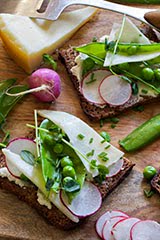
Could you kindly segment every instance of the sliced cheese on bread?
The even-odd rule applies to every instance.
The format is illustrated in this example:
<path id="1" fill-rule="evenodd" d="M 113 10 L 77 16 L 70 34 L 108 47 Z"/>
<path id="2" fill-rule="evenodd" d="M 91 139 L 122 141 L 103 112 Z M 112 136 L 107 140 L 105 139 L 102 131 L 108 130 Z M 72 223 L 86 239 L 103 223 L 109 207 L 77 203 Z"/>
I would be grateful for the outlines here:
<path id="1" fill-rule="evenodd" d="M 8 163 L 9 162 L 21 172 L 34 184 L 38 187 L 38 188 L 44 195 L 49 197 L 49 200 L 64 214 L 70 219 L 74 222 L 78 222 L 79 221 L 78 217 L 77 217 L 70 212 L 63 204 L 60 199 L 60 196 L 52 191 L 51 192 L 49 196 L 48 196 L 48 192 L 46 191 L 44 178 L 43 177 L 42 172 L 39 166 L 33 166 L 27 163 L 21 159 L 20 155 L 17 154 L 13 152 L 6 148 L 2 149 L 3 153 L 7 159 Z"/>
<path id="2" fill-rule="evenodd" d="M 107 142 L 102 140 L 104 140 L 96 131 L 83 121 L 80 119 L 68 113 L 64 112 L 57 111 L 43 110 L 39 110 L 38 113 L 41 116 L 50 120 L 60 127 L 67 135 L 70 139 L 70 143 L 78 150 L 77 153 L 81 159 L 87 171 L 92 174 L 93 178 L 94 177 L 98 174 L 97 170 L 91 168 L 90 165 L 90 161 L 92 160 L 96 160 L 98 165 L 99 164 L 103 165 L 107 167 L 108 167 L 115 163 L 116 162 L 122 157 L 123 157 L 124 153 Z M 107 156 L 105 157 L 109 159 L 107 161 L 103 161 L 102 156 Z M 88 162 L 82 155 L 82 154 L 88 158 Z M 83 136 L 83 139 L 79 138 L 79 134 Z M 92 139 L 92 143 L 90 143 L 91 138 Z"/>
<path id="3" fill-rule="evenodd" d="M 122 25 L 116 23 L 114 24 L 109 37 L 107 42 L 116 41 L 118 40 L 121 43 L 135 43 L 146 44 L 150 44 L 150 40 L 137 28 L 135 24 L 134 24 L 127 18 L 125 18 L 125 19 L 122 31 L 121 32 Z M 130 55 L 118 54 L 120 53 L 115 54 L 111 52 L 107 52 L 104 64 L 105 67 L 119 64 L 129 62 L 135 62 L 146 61 L 157 57 L 160 55 L 160 51 L 158 52 L 153 52 L 149 53 L 147 52 L 143 54 L 138 54 Z"/>
<path id="4" fill-rule="evenodd" d="M 88 7 L 84 8 L 62 14 L 57 21 L 50 21 L 39 19 L 31 19 L 27 17 L 22 16 L 18 16 L 7 14 L 0 14 L 0 35 L 9 54 L 13 58 L 17 64 L 23 68 L 27 73 L 30 73 L 37 68 L 40 64 L 42 60 L 42 54 L 46 53 L 50 54 L 54 52 L 55 49 L 59 47 L 67 40 L 83 25 L 91 18 L 96 11 L 95 8 Z"/>

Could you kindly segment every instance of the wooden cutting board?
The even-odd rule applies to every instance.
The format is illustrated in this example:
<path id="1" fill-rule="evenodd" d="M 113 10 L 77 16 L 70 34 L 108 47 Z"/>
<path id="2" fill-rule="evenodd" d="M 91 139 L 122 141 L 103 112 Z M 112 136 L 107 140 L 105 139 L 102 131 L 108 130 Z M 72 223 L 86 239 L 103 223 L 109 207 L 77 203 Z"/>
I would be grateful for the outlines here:
<path id="1" fill-rule="evenodd" d="M 12 195 L 7 192 L 0 190 L 0 239 L 7 239 L 58 240 L 64 239 L 67 240 L 94 240 L 99 239 L 95 231 L 95 223 L 97 218 L 108 209 L 118 209 L 127 212 L 129 215 L 143 219 L 152 219 L 160 222 L 160 195 L 155 195 L 151 198 L 146 198 L 143 193 L 144 188 L 145 189 L 150 187 L 143 179 L 142 171 L 145 166 L 150 164 L 156 167 L 160 167 L 160 147 L 159 149 L 160 140 L 158 140 L 142 150 L 132 154 L 126 154 L 136 165 L 130 175 L 106 198 L 100 211 L 90 218 L 81 226 L 74 230 L 65 232 L 50 225 L 35 211 Z M 111 143 L 119 148 L 118 141 L 128 134 L 133 129 L 156 114 L 160 113 L 160 107 L 159 102 L 146 106 L 143 112 L 136 112 L 132 110 L 125 112 L 119 116 L 120 121 L 113 130 L 110 123 L 106 123 L 101 128 L 99 123 L 91 122 L 81 110 L 78 98 L 71 82 L 63 65 L 58 61 L 58 70 L 62 79 L 62 92 L 56 103 L 52 104 L 44 104 L 39 102 L 31 95 L 26 96 L 20 101 L 9 115 L 7 119 L 6 129 L 10 130 L 11 138 L 25 136 L 29 130 L 26 126 L 27 123 L 34 124 L 33 113 L 33 109 L 49 109 L 66 111 L 79 117 L 85 121 L 96 130 L 99 132 L 104 130 L 110 133 L 111 137 Z M 93 37 L 99 37 L 105 34 L 109 34 L 113 21 L 121 21 L 121 15 L 101 10 L 96 14 L 94 18 L 77 32 L 70 41 L 64 45 L 78 45 L 92 40 Z M 19 82 L 25 82 L 27 76 L 22 69 L 17 66 L 10 58 L 0 42 L 0 80 L 11 78 L 17 78 Z M 56 54 L 54 59 L 57 59 Z"/>

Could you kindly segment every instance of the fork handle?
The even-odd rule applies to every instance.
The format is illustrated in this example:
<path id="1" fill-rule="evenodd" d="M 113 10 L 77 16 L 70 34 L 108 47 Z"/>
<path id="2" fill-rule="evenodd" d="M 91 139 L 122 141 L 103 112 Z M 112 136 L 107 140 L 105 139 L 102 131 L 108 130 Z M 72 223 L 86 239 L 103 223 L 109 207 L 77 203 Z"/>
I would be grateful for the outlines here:
<path id="1" fill-rule="evenodd" d="M 123 5 L 101 0 L 70 0 L 69 3 L 70 3 L 69 5 L 77 4 L 91 6 L 95 7 L 109 10 L 120 13 L 125 14 L 141 21 L 146 23 L 151 26 L 156 28 L 159 32 L 160 30 L 160 10 L 154 9 L 150 9 L 134 7 Z"/>

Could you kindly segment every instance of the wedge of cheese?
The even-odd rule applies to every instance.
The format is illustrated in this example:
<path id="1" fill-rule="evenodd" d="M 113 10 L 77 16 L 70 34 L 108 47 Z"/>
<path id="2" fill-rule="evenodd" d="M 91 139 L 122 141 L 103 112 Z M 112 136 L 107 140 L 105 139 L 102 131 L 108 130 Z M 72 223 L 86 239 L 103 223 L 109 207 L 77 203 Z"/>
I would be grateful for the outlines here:
<path id="1" fill-rule="evenodd" d="M 59 47 L 67 40 L 84 24 L 91 18 L 96 11 L 95 8 L 88 7 L 69 12 L 63 13 L 57 21 L 50 21 L 39 19 L 31 19 L 27 17 L 11 15 L 9 14 L 0 14 L 0 35 L 4 44 L 6 49 L 11 57 L 15 60 L 16 63 L 20 66 L 28 73 L 30 73 L 37 68 L 40 64 L 42 60 L 42 54 L 46 53 L 50 54 L 54 52 L 55 49 Z"/>

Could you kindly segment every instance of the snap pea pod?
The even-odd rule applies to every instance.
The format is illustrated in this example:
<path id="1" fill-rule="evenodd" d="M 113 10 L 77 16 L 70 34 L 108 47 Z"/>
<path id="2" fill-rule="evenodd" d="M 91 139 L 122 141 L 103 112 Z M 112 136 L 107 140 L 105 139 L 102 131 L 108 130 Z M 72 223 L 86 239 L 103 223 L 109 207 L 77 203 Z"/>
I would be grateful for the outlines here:
<path id="1" fill-rule="evenodd" d="M 127 152 L 131 152 L 139 149 L 143 147 L 157 139 L 159 136 L 160 138 L 160 114 L 157 115 L 153 117 L 149 120 L 145 122 L 133 131 L 127 136 L 123 139 L 119 141 L 120 146 L 122 146 Z"/>
<path id="2" fill-rule="evenodd" d="M 44 120 L 43 120 L 40 126 L 39 132 L 40 142 L 40 149 L 41 157 L 40 155 L 43 176 L 46 184 L 46 188 L 48 191 L 52 190 L 56 192 L 57 192 L 62 188 L 63 176 L 63 171 L 62 167 L 61 162 L 62 157 L 67 156 L 68 156 L 72 159 L 76 174 L 76 180 L 81 188 L 83 184 L 85 179 L 86 172 L 84 167 L 80 159 L 74 150 L 64 142 L 62 140 L 63 135 L 64 135 L 58 127 L 52 122 L 47 119 L 46 119 Z M 74 192 L 68 192 L 66 193 L 70 201 L 76 196 L 77 192 L 72 191 Z M 61 152 L 55 151 L 55 147 L 58 143 L 62 148 Z M 48 131 L 43 131 L 46 130 Z"/>
<path id="3" fill-rule="evenodd" d="M 94 42 L 83 46 L 75 48 L 76 51 L 86 54 L 92 58 L 94 60 L 98 59 L 96 60 L 99 61 L 102 65 L 104 62 L 104 61 L 106 54 L 107 51 L 113 52 L 115 47 L 116 42 L 102 43 L 104 42 Z M 118 43 L 116 53 L 130 55 L 138 54 L 151 53 L 155 53 L 155 52 L 160 54 L 160 43 L 147 44 L 131 43 Z"/>

